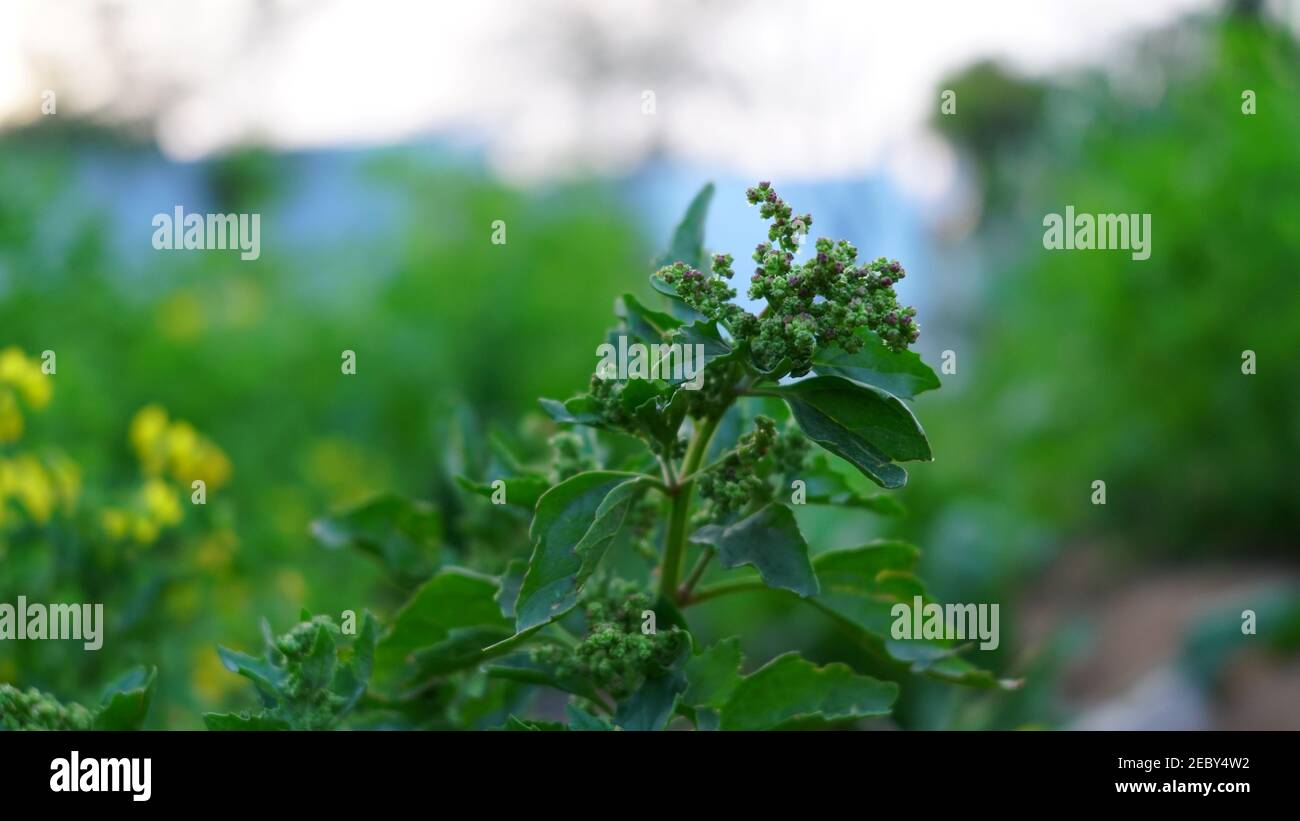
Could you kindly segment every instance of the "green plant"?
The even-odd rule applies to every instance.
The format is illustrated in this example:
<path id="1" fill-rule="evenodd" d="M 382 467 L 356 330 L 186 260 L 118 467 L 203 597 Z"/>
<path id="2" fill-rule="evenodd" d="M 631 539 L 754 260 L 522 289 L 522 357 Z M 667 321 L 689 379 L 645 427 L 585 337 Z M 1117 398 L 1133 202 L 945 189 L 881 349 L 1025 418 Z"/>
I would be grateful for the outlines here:
<path id="1" fill-rule="evenodd" d="M 253 682 L 264 708 L 256 714 L 204 714 L 205 725 L 212 730 L 253 729 L 259 730 L 296 729 L 316 730 L 331 728 L 354 707 L 365 691 L 373 661 L 377 630 L 373 617 L 365 612 L 360 630 L 351 640 L 329 616 L 314 616 L 304 611 L 299 624 L 283 635 L 273 636 L 268 624 L 263 623 L 265 646 L 263 657 L 257 658 L 222 647 L 219 651 L 223 665 Z"/>
<path id="2" fill-rule="evenodd" d="M 136 730 L 142 728 L 153 696 L 156 672 L 154 668 L 137 667 L 129 671 L 107 687 L 99 704 L 91 709 L 76 703 L 61 703 L 55 698 L 34 688 L 20 690 L 8 684 L 0 684 L 0 730 Z"/>
<path id="3" fill-rule="evenodd" d="M 890 638 L 891 606 L 926 594 L 911 571 L 919 551 L 903 542 L 883 541 L 812 554 L 794 512 L 803 503 L 890 514 L 898 508 L 884 496 L 864 494 L 844 471 L 854 469 L 882 488 L 900 488 L 908 477 L 900 462 L 930 460 L 930 444 L 905 400 L 939 385 L 936 375 L 907 347 L 918 335 L 913 309 L 898 306 L 892 284 L 904 274 L 900 264 L 882 259 L 861 265 L 850 243 L 818 239 L 812 259 L 794 263 L 812 216 L 796 217 L 766 182 L 747 192 L 771 224 L 768 242 L 757 246 L 750 296 L 768 302 L 757 317 L 731 302 L 731 255 L 717 255 L 704 275 L 703 223 L 713 188 L 707 186 L 692 203 L 651 285 L 667 297 L 668 311 L 652 310 L 630 293 L 622 297 L 610 344 L 642 343 L 668 365 L 676 344 L 698 346 L 702 379 L 664 367 L 655 378 L 624 378 L 598 370 L 584 395 L 541 402 L 554 424 L 573 429 L 550 436 L 550 465 L 524 459 L 499 431 L 487 435 L 484 456 L 465 435 L 459 487 L 469 495 L 447 494 L 436 506 L 386 496 L 316 523 L 315 533 L 328 547 L 353 546 L 378 559 L 408 596 L 376 644 L 372 684 L 349 723 L 374 727 L 503 727 L 511 729 L 661 729 L 677 718 L 698 728 L 751 729 L 837 724 L 890 713 L 902 682 L 917 674 L 981 688 L 1007 685 L 964 659 L 960 647 L 941 640 L 895 641 Z M 819 666 L 790 651 L 745 675 L 739 641 L 733 637 L 700 647 L 685 613 L 704 602 L 761 589 L 777 590 L 830 616 L 873 658 L 873 678 L 838 662 Z M 525 717 L 546 689 L 567 693 L 566 723 Z M 242 658 L 232 666 L 255 681 L 264 699 L 279 692 L 264 663 Z M 500 549 L 525 538 L 532 551 L 524 557 Z"/>

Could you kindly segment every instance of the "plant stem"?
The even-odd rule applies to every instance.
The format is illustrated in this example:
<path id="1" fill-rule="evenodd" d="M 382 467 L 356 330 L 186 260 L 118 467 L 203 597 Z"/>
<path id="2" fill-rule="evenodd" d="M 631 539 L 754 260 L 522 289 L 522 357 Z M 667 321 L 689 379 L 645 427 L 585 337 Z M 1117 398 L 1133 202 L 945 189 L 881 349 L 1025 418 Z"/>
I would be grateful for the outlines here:
<path id="1" fill-rule="evenodd" d="M 686 542 L 686 530 L 691 500 L 693 482 L 689 480 L 680 480 L 673 488 L 670 516 L 663 557 L 660 569 L 660 596 L 669 601 L 674 601 Z M 720 421 L 720 417 L 710 417 L 703 420 L 691 440 L 679 475 L 688 476 L 694 474 L 705 456 L 710 441 Z"/>
<path id="2" fill-rule="evenodd" d="M 722 583 L 701 589 L 682 602 L 683 607 L 693 605 L 707 600 L 734 593 L 759 590 L 771 590 L 760 580 L 741 580 Z"/>
<path id="3" fill-rule="evenodd" d="M 707 568 L 715 552 L 713 546 L 706 546 L 701 553 L 692 571 L 677 593 L 677 601 L 679 606 L 684 604 L 690 600 L 692 592 Z"/>

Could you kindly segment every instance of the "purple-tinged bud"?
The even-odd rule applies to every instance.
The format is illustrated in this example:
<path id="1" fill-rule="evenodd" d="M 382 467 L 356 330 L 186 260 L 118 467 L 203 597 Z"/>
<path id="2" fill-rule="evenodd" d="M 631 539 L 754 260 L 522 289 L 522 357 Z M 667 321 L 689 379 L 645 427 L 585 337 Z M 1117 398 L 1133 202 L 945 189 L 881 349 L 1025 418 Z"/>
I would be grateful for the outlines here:
<path id="1" fill-rule="evenodd" d="M 787 279 L 787 285 L 790 287 L 797 287 L 801 279 L 797 276 L 788 276 Z"/>
<path id="2" fill-rule="evenodd" d="M 893 280 L 888 277 L 884 277 L 879 281 L 883 287 L 889 287 L 893 284 Z"/>
<path id="3" fill-rule="evenodd" d="M 771 187 L 770 181 L 760 181 L 757 186 L 761 189 L 767 189 Z"/>
<path id="4" fill-rule="evenodd" d="M 896 313 L 890 312 L 885 318 L 886 322 L 891 325 L 896 325 L 898 322 L 898 317 Z"/>
<path id="5" fill-rule="evenodd" d="M 895 260 L 890 263 L 888 267 L 891 272 L 896 273 L 900 271 L 901 267 L 900 263 Z"/>
<path id="6" fill-rule="evenodd" d="M 838 274 L 843 272 L 843 263 L 838 261 L 834 265 L 834 271 Z"/>
<path id="7" fill-rule="evenodd" d="M 906 327 L 912 322 L 912 318 L 908 316 L 904 315 L 899 320 L 901 326 Z"/>
<path id="8" fill-rule="evenodd" d="M 774 190 L 769 189 L 766 198 L 767 202 L 775 204 L 779 201 L 779 198 Z"/>
<path id="9" fill-rule="evenodd" d="M 827 263 L 828 259 L 827 255 L 823 252 L 819 252 L 816 258 L 818 263 L 823 265 Z"/>

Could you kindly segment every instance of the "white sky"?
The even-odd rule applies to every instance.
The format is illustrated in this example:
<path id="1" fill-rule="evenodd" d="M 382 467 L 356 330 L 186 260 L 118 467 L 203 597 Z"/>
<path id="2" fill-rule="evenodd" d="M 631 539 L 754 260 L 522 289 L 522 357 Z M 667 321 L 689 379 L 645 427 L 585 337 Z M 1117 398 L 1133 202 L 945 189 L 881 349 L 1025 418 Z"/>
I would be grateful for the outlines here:
<path id="1" fill-rule="evenodd" d="M 523 179 L 632 168 L 651 152 L 749 175 L 813 178 L 887 170 L 915 186 L 943 185 L 945 157 L 926 137 L 923 123 L 937 107 L 939 78 L 982 57 L 998 57 L 1029 72 L 1100 62 L 1125 42 L 1194 10 L 1218 7 L 1209 0 L 895 0 L 888 2 L 813 0 L 462 0 L 455 2 L 314 0 L 256 3 L 249 0 L 0 0 L 0 123 L 39 118 L 41 89 L 56 90 L 60 114 L 105 110 L 116 116 L 156 112 L 156 137 L 169 156 L 188 159 L 249 140 L 289 148 L 397 142 L 441 134 L 482 145 L 496 170 Z M 655 91 L 655 114 L 642 114 L 642 91 Z M 275 9 L 268 19 L 253 15 L 257 8 Z M 110 25 L 104 7 L 118 11 Z"/>

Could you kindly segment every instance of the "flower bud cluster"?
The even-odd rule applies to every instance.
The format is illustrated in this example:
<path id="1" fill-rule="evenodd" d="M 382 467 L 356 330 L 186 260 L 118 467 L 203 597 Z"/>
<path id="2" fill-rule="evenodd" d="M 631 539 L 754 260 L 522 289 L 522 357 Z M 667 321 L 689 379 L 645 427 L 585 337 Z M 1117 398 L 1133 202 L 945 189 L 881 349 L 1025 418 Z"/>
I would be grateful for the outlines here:
<path id="1" fill-rule="evenodd" d="M 89 730 L 93 724 L 94 716 L 90 710 L 76 703 L 62 704 L 53 697 L 32 688 L 24 691 L 7 684 L 0 684 L 0 729 L 9 730 Z"/>
<path id="2" fill-rule="evenodd" d="M 893 350 L 904 350 L 920 336 L 914 308 L 899 305 L 894 287 L 907 273 L 897 261 L 881 258 L 863 265 L 857 261 L 857 249 L 849 242 L 818 238 L 813 257 L 798 265 L 794 259 L 812 224 L 811 214 L 797 215 L 766 181 L 746 191 L 748 202 L 760 205 L 760 216 L 771 221 L 767 242 L 759 243 L 750 258 L 757 264 L 750 279 L 748 297 L 767 301 L 767 308 L 757 317 L 731 302 L 737 292 L 727 282 L 735 276 L 731 254 L 715 255 L 708 275 L 681 262 L 662 268 L 657 275 L 672 286 L 684 301 L 705 316 L 722 324 L 736 340 L 748 343 L 758 366 L 766 371 L 779 368 L 797 377 L 810 371 L 815 350 L 835 344 L 852 354 L 863 344 L 855 332 L 862 327 L 876 333 Z"/>
<path id="3" fill-rule="evenodd" d="M 588 599 L 584 606 L 588 627 L 587 634 L 577 646 L 571 649 L 552 644 L 537 648 L 532 652 L 536 661 L 554 666 L 561 678 L 577 678 L 590 682 L 595 688 L 621 700 L 636 692 L 648 677 L 661 673 L 671 665 L 689 641 L 688 635 L 678 627 L 659 629 L 652 633 L 643 632 L 643 613 L 652 610 L 652 598 L 629 582 L 618 580 L 610 583 L 604 592 Z"/>

